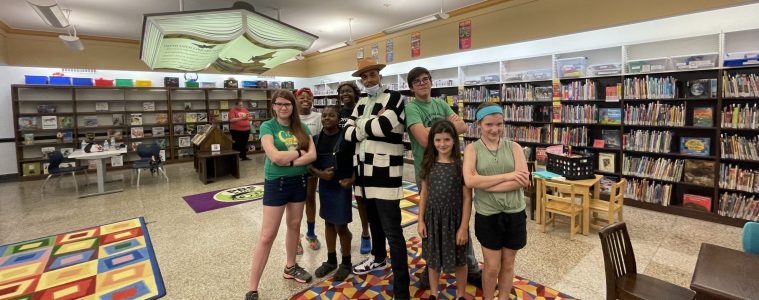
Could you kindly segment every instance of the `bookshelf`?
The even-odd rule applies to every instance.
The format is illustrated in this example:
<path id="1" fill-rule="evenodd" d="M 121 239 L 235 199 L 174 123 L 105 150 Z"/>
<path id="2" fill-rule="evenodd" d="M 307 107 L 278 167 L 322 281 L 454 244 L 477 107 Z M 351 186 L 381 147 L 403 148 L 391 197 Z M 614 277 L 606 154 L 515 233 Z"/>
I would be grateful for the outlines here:
<path id="1" fill-rule="evenodd" d="M 167 163 L 192 161 L 192 147 L 187 144 L 197 130 L 197 125 L 216 124 L 221 129 L 228 128 L 228 121 L 221 121 L 221 114 L 229 111 L 221 108 L 224 101 L 229 108 L 239 99 L 245 100 L 252 115 L 255 111 L 254 128 L 270 117 L 269 98 L 274 89 L 240 88 L 174 88 L 152 87 L 93 87 L 71 86 L 27 85 L 11 85 L 11 90 L 16 146 L 17 165 L 21 180 L 44 179 L 47 160 L 43 151 L 72 151 L 79 148 L 82 139 L 91 136 L 98 144 L 113 136 L 127 147 L 128 151 L 123 157 L 123 166 L 107 164 L 108 169 L 119 169 L 128 168 L 133 160 L 137 159 L 136 144 L 157 142 Z M 260 143 L 257 139 L 249 143 L 250 153 L 262 153 Z M 79 163 L 74 160 L 64 159 L 64 163 Z M 43 116 L 48 122 L 43 128 Z M 188 120 L 189 113 L 195 117 Z"/>

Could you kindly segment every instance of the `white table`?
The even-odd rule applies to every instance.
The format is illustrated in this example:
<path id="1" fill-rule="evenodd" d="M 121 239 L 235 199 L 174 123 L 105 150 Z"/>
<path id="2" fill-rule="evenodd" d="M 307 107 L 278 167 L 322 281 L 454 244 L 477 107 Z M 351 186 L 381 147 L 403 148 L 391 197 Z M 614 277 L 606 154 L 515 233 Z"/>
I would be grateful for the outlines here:
<path id="1" fill-rule="evenodd" d="M 127 153 L 126 147 L 118 150 L 111 150 L 99 152 L 95 152 L 87 153 L 80 149 L 76 150 L 69 155 L 68 158 L 76 159 L 84 161 L 89 160 L 96 160 L 97 181 L 98 191 L 94 193 L 77 195 L 81 198 L 124 191 L 123 189 L 105 190 L 106 168 L 106 159 L 119 155 Z"/>

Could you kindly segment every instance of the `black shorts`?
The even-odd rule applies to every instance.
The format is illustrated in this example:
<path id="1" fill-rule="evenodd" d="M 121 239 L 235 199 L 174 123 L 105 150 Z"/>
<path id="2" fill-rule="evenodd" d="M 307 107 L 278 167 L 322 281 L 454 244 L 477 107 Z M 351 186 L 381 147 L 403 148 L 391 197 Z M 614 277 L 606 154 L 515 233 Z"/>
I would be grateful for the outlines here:
<path id="1" fill-rule="evenodd" d="M 499 250 L 506 248 L 513 250 L 518 250 L 523 248 L 526 244 L 527 237 L 526 226 L 526 221 L 527 217 L 524 209 L 523 211 L 515 213 L 500 213 L 488 216 L 479 214 L 475 214 L 475 236 L 483 247 L 493 250 Z"/>
<path id="2" fill-rule="evenodd" d="M 281 206 L 292 203 L 302 202 L 306 200 L 306 186 L 307 178 L 303 175 L 299 176 L 295 176 L 281 177 L 277 179 L 269 180 L 265 180 L 264 185 L 263 205 L 268 206 Z"/>

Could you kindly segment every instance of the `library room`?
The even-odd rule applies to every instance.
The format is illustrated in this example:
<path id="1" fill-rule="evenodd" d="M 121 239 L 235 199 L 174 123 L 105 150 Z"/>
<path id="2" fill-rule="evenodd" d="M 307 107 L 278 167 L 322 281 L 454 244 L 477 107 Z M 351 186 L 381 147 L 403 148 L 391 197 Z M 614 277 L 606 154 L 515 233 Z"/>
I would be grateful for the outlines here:
<path id="1" fill-rule="evenodd" d="M 435 299 L 757 299 L 759 294 L 759 246 L 759 12 L 759 2 L 746 0 L 673 1 L 431 0 L 332 1 L 202 0 L 148 1 L 28 0 L 4 2 L 0 15 L 0 154 L 0 232 L 0 300 L 39 299 Z"/>

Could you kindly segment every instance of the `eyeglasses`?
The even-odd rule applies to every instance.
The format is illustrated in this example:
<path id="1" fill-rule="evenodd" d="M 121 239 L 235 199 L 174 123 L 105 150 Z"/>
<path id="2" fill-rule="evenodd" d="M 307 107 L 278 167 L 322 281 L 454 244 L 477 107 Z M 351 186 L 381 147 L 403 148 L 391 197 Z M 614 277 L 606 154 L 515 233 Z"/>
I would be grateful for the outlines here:
<path id="1" fill-rule="evenodd" d="M 422 78 L 413 80 L 412 83 L 414 86 L 418 86 L 423 84 L 427 84 L 431 82 L 431 78 L 429 77 L 424 77 Z"/>
<path id="2" fill-rule="evenodd" d="M 282 107 L 287 108 L 288 108 L 292 106 L 292 103 L 286 102 L 288 103 L 283 103 L 275 102 L 274 105 L 275 107 L 284 108 Z"/>

